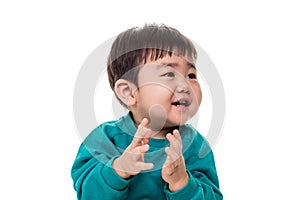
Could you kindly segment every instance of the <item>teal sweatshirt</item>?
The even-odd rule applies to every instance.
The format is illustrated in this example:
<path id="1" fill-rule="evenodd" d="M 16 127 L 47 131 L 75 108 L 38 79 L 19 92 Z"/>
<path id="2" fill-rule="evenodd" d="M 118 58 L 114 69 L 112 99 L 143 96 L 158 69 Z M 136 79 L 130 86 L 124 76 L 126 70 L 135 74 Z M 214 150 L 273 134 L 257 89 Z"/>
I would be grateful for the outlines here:
<path id="1" fill-rule="evenodd" d="M 190 125 L 185 125 L 178 128 L 182 138 L 183 151 L 183 155 L 185 159 L 186 169 L 189 176 L 189 181 L 181 190 L 174 192 L 169 191 L 168 184 L 161 178 L 161 169 L 166 157 L 164 149 L 169 145 L 168 139 L 157 139 L 151 138 L 149 142 L 150 149 L 145 155 L 145 162 L 153 162 L 154 168 L 148 171 L 144 171 L 128 179 L 123 179 L 117 175 L 112 167 L 113 160 L 120 156 L 131 142 L 136 131 L 134 123 L 130 113 L 116 121 L 107 122 L 99 126 L 92 131 L 84 141 L 80 147 L 71 171 L 75 189 L 79 200 L 103 200 L 110 199 L 114 200 L 125 199 L 132 199 L 136 200 L 143 199 L 150 199 L 161 200 L 165 199 L 184 200 L 196 199 L 201 200 L 216 200 L 223 199 L 222 195 L 219 189 L 219 184 L 213 154 L 208 144 L 202 136 Z"/>

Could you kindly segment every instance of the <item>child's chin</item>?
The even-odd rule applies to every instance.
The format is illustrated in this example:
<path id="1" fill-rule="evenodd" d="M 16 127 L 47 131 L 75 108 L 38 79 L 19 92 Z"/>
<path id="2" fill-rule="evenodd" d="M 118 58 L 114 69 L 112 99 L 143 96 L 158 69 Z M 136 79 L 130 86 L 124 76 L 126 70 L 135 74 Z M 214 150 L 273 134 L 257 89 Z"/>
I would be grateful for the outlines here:
<path id="1" fill-rule="evenodd" d="M 184 120 L 180 120 L 171 122 L 169 124 L 170 127 L 174 127 L 184 125 L 187 121 L 188 119 Z"/>

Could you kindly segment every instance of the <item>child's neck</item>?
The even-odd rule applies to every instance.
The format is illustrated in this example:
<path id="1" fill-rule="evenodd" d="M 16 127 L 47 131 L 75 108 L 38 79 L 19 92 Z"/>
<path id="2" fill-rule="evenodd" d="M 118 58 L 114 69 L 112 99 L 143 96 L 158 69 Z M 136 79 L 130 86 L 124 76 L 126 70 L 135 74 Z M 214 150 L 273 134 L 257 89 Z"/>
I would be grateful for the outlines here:
<path id="1" fill-rule="evenodd" d="M 169 133 L 172 133 L 173 131 L 174 130 L 179 128 L 177 127 L 169 127 L 167 128 L 163 128 L 162 130 L 158 131 L 153 130 L 154 133 L 152 137 L 150 138 L 163 139 L 167 137 L 165 136 Z"/>

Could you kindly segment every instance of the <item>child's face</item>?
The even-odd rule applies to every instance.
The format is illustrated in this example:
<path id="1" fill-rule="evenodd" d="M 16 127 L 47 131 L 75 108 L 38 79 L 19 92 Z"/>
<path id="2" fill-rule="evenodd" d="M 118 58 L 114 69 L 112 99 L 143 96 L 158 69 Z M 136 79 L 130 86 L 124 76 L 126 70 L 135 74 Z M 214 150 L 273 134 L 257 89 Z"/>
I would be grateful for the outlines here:
<path id="1" fill-rule="evenodd" d="M 132 111 L 136 122 L 140 122 L 145 117 L 151 120 L 152 129 L 158 129 L 181 125 L 183 124 L 196 113 L 200 105 L 202 97 L 200 86 L 197 79 L 197 70 L 185 59 L 174 54 L 171 56 L 166 56 L 163 58 L 153 61 L 148 62 L 143 66 L 141 68 L 138 75 L 138 90 L 135 91 L 136 97 L 136 106 Z"/>

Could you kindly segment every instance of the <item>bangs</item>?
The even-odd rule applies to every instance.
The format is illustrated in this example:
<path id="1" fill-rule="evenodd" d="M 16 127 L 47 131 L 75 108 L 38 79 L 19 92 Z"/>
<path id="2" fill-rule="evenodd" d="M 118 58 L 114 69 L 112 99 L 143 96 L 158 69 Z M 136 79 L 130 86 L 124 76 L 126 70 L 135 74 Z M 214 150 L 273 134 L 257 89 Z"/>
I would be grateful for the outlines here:
<path id="1" fill-rule="evenodd" d="M 189 62 L 194 65 L 195 64 L 194 62 L 196 59 L 196 55 L 189 54 L 190 51 L 186 51 L 186 49 L 176 50 L 175 51 L 170 49 L 166 50 L 167 49 L 160 49 L 149 48 L 145 49 L 140 50 L 142 51 L 141 62 L 138 63 L 141 64 L 145 64 L 150 61 L 155 61 L 159 59 L 166 57 L 164 56 L 169 56 L 171 57 L 174 53 L 174 55 L 183 57 Z"/>

